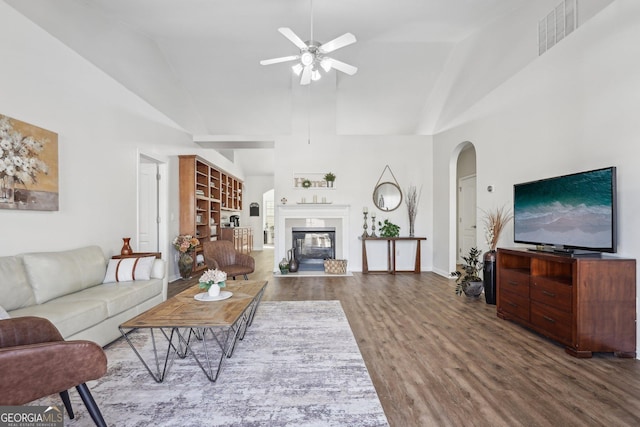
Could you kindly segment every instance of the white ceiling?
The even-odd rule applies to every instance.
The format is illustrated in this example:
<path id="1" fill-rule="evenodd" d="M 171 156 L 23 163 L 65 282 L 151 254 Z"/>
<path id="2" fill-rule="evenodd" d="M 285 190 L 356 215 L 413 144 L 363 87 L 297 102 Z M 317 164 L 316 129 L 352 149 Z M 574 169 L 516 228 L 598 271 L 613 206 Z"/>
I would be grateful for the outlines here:
<path id="1" fill-rule="evenodd" d="M 310 0 L 5 0 L 12 6 L 161 111 L 194 136 L 212 136 L 218 140 L 258 139 L 263 140 L 295 132 L 295 117 L 308 107 L 308 89 L 300 87 L 288 64 L 261 66 L 259 60 L 297 54 L 297 48 L 277 31 L 277 27 L 289 27 L 305 41 L 310 37 Z M 400 135 L 415 134 L 422 121 L 436 122 L 422 114 L 438 115 L 444 107 L 423 112 L 454 45 L 482 27 L 526 4 L 527 0 L 314 0 L 313 5 L 313 30 L 316 41 L 325 42 L 350 31 L 358 38 L 357 43 L 334 52 L 331 56 L 360 68 L 356 75 L 350 76 L 334 71 L 310 87 L 314 97 L 314 114 L 327 113 L 337 135 L 363 134 Z"/>

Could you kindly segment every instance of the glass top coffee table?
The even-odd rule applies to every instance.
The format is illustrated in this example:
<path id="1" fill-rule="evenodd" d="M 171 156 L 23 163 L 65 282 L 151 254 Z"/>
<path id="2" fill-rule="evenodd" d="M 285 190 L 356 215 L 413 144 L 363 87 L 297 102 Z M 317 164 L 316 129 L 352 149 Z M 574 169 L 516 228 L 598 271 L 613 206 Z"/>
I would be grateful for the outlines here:
<path id="1" fill-rule="evenodd" d="M 197 301 L 194 296 L 204 291 L 196 285 L 165 301 L 124 323 L 119 326 L 120 331 L 144 366 L 156 382 L 163 382 L 175 357 L 185 358 L 191 355 L 210 381 L 216 381 L 225 358 L 231 357 L 237 341 L 242 340 L 247 329 L 250 325 L 268 282 L 264 281 L 228 281 L 224 290 L 233 294 L 230 298 L 216 301 Z M 151 354 L 143 354 L 130 337 L 128 332 L 144 329 L 148 330 L 152 341 L 153 349 Z M 145 359 L 151 359 L 154 370 Z M 166 343 L 166 352 L 163 344 Z"/>

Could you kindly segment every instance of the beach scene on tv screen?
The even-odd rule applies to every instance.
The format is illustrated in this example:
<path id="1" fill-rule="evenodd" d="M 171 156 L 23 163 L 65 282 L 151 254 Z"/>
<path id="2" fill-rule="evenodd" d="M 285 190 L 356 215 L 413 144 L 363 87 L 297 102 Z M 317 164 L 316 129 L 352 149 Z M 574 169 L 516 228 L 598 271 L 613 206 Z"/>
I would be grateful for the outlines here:
<path id="1" fill-rule="evenodd" d="M 518 185 L 515 193 L 514 214 L 514 232 L 515 240 L 524 242 L 592 248 L 608 248 L 612 246 L 612 231 L 613 222 L 611 170 L 607 169 Z"/>

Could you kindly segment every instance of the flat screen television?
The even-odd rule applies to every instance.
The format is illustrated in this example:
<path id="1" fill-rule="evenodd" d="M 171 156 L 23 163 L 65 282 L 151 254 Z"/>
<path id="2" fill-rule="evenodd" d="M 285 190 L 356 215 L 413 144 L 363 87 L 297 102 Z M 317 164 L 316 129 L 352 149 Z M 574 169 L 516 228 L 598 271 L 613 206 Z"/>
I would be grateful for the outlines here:
<path id="1" fill-rule="evenodd" d="M 535 244 L 538 249 L 569 253 L 594 252 L 616 252 L 616 167 L 610 167 L 528 182 L 514 185 L 514 239 L 516 243 Z"/>

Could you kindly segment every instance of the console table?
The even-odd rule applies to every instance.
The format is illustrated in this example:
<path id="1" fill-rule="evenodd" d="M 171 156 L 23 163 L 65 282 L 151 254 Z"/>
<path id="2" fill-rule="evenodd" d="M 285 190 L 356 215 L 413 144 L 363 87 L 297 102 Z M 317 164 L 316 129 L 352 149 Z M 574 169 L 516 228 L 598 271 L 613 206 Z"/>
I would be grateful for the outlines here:
<path id="1" fill-rule="evenodd" d="M 359 237 L 362 241 L 362 270 L 363 274 L 376 273 L 387 273 L 391 274 L 402 273 L 413 273 L 417 274 L 421 272 L 421 241 L 426 240 L 426 237 Z M 387 270 L 369 270 L 366 247 L 366 241 L 387 241 Z M 416 241 L 416 256 L 414 266 L 414 270 L 396 270 L 396 241 Z"/>
<path id="2" fill-rule="evenodd" d="M 507 249 L 499 248 L 497 254 L 497 317 L 515 322 L 563 344 L 567 353 L 576 357 L 591 357 L 593 352 L 613 352 L 617 357 L 636 357 L 636 260 L 604 255 L 600 258 L 585 258 L 529 251 L 521 249 Z"/>

